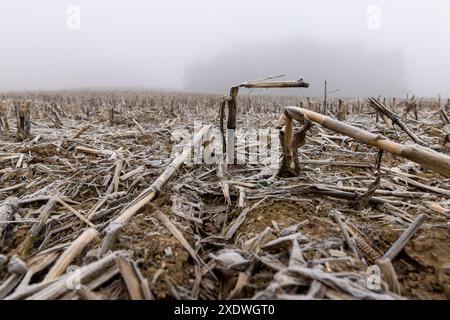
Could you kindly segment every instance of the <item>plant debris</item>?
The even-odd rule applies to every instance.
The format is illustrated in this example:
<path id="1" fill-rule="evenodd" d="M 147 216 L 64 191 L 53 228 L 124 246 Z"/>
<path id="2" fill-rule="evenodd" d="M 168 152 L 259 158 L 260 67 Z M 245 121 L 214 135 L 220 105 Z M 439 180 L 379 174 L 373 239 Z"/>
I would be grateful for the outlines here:
<path id="1" fill-rule="evenodd" d="M 449 159 L 450 149 L 444 140 L 449 135 L 448 110 L 440 109 L 434 101 L 423 99 L 420 109 L 410 99 L 385 101 L 379 99 L 330 99 L 327 105 L 309 98 L 285 96 L 237 96 L 237 87 L 272 87 L 284 82 L 268 82 L 269 78 L 238 85 L 227 99 L 214 95 L 128 91 L 83 91 L 19 93 L 2 95 L 0 114 L 0 298 L 5 299 L 450 299 L 450 187 L 449 168 L 441 165 Z M 212 129 L 221 125 L 217 152 L 227 151 L 224 121 L 226 102 L 231 110 L 228 128 L 280 129 L 281 168 L 265 163 L 247 161 L 241 164 L 196 163 L 194 150 L 207 148 Z M 359 129 L 355 137 L 330 128 L 325 122 Z M 304 122 L 300 126 L 289 118 L 279 122 L 282 115 Z M 245 159 L 252 156 L 251 146 L 245 146 Z M 288 82 L 292 86 L 307 86 L 302 82 Z M 193 120 L 202 120 L 202 127 L 196 127 Z"/>

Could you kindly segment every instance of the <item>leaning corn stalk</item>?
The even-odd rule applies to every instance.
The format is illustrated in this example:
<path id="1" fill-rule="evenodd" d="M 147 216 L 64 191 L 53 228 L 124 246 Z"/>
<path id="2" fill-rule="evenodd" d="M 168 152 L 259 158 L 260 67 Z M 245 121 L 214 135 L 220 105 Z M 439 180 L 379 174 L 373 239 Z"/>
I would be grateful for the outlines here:
<path id="1" fill-rule="evenodd" d="M 420 145 L 425 146 L 426 144 L 424 141 L 417 136 L 401 121 L 399 116 L 388 109 L 380 102 L 374 98 L 370 96 L 369 101 L 371 106 L 382 115 L 389 118 L 394 124 L 396 124 L 405 131 L 406 134 L 416 143 Z"/>
<path id="2" fill-rule="evenodd" d="M 425 147 L 417 145 L 403 145 L 392 141 L 381 135 L 374 134 L 345 123 L 306 109 L 297 107 L 285 107 L 285 116 L 300 121 L 305 117 L 314 122 L 318 123 L 326 128 L 341 134 L 347 135 L 357 141 L 380 149 L 393 154 L 407 159 L 422 165 L 427 168 L 435 171 L 446 177 L 450 177 L 450 157 L 446 155 Z M 292 154 L 292 144 L 287 143 L 285 146 L 288 155 Z M 285 136 L 285 142 L 290 141 Z"/>

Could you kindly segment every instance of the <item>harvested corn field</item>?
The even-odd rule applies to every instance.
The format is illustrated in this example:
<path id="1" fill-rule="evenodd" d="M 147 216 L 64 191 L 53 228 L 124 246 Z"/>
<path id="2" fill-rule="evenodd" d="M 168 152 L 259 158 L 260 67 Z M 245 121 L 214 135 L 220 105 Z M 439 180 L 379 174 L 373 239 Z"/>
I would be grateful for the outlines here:
<path id="1" fill-rule="evenodd" d="M 238 88 L 273 87 L 281 84 L 269 78 L 233 87 L 229 96 L 161 92 L 127 91 L 68 91 L 3 94 L 1 98 L 0 155 L 0 299 L 429 299 L 450 299 L 450 184 L 449 103 L 423 98 L 336 98 L 325 101 L 311 98 L 238 94 Z M 305 83 L 299 80 L 285 83 L 304 88 Z"/>

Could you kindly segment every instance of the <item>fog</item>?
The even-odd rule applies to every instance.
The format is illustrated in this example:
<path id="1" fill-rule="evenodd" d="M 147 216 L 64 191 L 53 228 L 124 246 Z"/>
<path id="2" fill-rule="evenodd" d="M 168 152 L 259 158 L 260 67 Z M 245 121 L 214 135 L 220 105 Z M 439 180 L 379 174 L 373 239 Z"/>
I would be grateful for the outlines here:
<path id="1" fill-rule="evenodd" d="M 436 0 L 431 3 L 419 0 L 273 1 L 227 1 L 222 2 L 203 0 L 182 1 L 98 0 L 69 1 L 61 0 L 0 0 L 0 91 L 103 87 L 122 87 L 227 92 L 230 85 L 270 75 L 284 73 L 291 79 L 303 78 L 311 83 L 311 88 L 289 91 L 295 94 L 320 95 L 323 90 L 323 81 L 328 80 L 329 90 L 340 89 L 337 95 L 403 95 L 407 93 L 432 96 L 439 94 L 450 97 L 450 0 Z M 74 7 L 79 8 L 79 16 L 69 9 Z"/>
<path id="2" fill-rule="evenodd" d="M 199 62 L 189 65 L 185 74 L 184 81 L 186 89 L 194 91 L 223 92 L 223 89 L 251 79 L 256 75 L 278 75 L 280 70 L 286 71 L 292 80 L 301 78 L 310 83 L 309 89 L 278 89 L 275 94 L 302 94 L 312 96 L 319 96 L 324 94 L 324 79 L 327 79 L 327 91 L 334 92 L 341 96 L 365 96 L 381 94 L 385 96 L 394 96 L 408 92 L 408 85 L 404 72 L 405 60 L 400 50 L 393 51 L 369 50 L 357 44 L 349 43 L 325 44 L 305 38 L 298 37 L 279 41 L 260 43 L 253 43 L 226 51 L 205 62 Z M 275 90 L 260 89 L 257 93 L 269 93 Z"/>

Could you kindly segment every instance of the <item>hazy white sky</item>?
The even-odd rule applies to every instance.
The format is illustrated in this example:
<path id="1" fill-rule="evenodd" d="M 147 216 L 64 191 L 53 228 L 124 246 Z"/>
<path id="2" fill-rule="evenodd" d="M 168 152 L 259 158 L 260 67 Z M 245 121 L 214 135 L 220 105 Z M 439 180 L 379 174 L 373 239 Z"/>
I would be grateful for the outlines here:
<path id="1" fill-rule="evenodd" d="M 450 0 L 370 0 L 265 1 L 261 0 L 229 1 L 193 0 L 189 1 L 99 0 L 68 1 L 62 0 L 0 0 L 0 90 L 25 89 L 44 89 L 99 86 L 130 86 L 171 88 L 182 89 L 185 67 L 192 62 L 206 60 L 231 48 L 258 41 L 277 41 L 296 36 L 307 36 L 320 42 L 336 44 L 348 41 L 379 49 L 400 49 L 406 60 L 405 71 L 410 90 L 419 95 L 450 94 Z M 66 24 L 69 16 L 65 10 L 71 5 L 78 5 L 81 10 L 81 30 L 69 30 Z M 380 30 L 371 30 L 367 28 L 368 5 L 377 5 L 380 9 Z M 289 69 L 279 71 L 289 74 Z M 390 76 L 386 69 L 386 77 Z"/>

